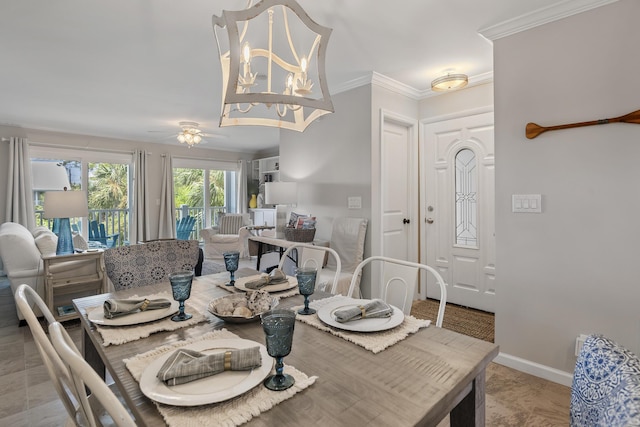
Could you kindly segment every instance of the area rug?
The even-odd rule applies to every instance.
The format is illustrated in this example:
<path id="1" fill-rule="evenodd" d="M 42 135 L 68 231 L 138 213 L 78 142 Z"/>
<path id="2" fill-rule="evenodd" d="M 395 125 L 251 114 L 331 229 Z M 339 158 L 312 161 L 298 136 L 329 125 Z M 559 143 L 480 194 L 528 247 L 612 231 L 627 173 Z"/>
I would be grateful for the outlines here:
<path id="1" fill-rule="evenodd" d="M 486 312 L 449 303 L 447 303 L 445 310 L 443 322 L 443 328 L 447 329 L 490 342 L 494 343 L 495 317 L 493 313 Z M 431 320 L 435 323 L 439 304 L 439 300 L 426 299 L 428 300 L 417 300 L 412 303 L 411 315 L 417 318 Z"/>

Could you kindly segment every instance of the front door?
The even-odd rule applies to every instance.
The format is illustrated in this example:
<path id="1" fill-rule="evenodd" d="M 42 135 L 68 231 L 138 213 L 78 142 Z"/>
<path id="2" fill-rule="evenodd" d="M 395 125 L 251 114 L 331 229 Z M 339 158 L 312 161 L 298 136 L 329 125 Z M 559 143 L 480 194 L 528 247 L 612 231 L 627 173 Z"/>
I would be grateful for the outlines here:
<path id="1" fill-rule="evenodd" d="M 494 137 L 493 112 L 423 125 L 424 145 L 423 203 L 421 207 L 424 220 L 421 234 L 422 252 L 422 261 L 438 270 L 447 284 L 447 302 L 494 312 L 495 284 L 494 159 Z M 427 280 L 426 297 L 439 299 L 440 290 L 431 275 Z M 421 296 L 425 296 L 425 290 L 421 289 Z"/>

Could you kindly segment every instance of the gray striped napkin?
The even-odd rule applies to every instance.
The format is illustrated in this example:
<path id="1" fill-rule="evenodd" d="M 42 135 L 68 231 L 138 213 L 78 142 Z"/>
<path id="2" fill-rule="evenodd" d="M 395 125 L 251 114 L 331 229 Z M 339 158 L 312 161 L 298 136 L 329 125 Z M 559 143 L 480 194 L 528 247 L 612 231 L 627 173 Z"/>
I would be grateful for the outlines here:
<path id="1" fill-rule="evenodd" d="M 350 321 L 366 318 L 379 318 L 390 317 L 393 312 L 393 308 L 381 299 L 374 299 L 368 303 L 348 309 L 334 311 L 334 315 L 337 322 L 344 323 Z"/>
<path id="2" fill-rule="evenodd" d="M 166 308 L 171 306 L 171 301 L 164 299 L 129 299 L 125 300 L 109 299 L 103 303 L 104 317 L 110 319 L 142 311 Z"/>
<path id="3" fill-rule="evenodd" d="M 226 370 L 250 370 L 255 368 L 261 366 L 261 357 L 259 347 L 253 347 L 251 348 L 239 349 L 213 354 L 205 354 L 189 349 L 180 349 L 174 352 L 164 363 L 157 374 L 157 378 L 168 386 L 172 386 L 185 383 L 220 373 Z"/>

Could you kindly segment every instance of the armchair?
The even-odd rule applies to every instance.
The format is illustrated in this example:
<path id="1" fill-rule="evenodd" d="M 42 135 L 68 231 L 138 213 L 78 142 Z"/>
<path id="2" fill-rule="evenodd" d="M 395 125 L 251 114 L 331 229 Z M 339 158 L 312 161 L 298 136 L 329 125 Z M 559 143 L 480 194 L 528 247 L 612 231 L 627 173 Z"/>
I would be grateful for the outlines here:
<path id="1" fill-rule="evenodd" d="M 248 245 L 248 239 L 251 234 L 247 227 L 252 225 L 249 214 L 224 214 L 219 221 L 219 225 L 201 230 L 201 234 L 204 244 L 204 257 L 208 259 L 213 258 L 222 258 L 224 252 L 231 251 L 240 251 L 240 257 L 246 258 L 250 257 Z"/>

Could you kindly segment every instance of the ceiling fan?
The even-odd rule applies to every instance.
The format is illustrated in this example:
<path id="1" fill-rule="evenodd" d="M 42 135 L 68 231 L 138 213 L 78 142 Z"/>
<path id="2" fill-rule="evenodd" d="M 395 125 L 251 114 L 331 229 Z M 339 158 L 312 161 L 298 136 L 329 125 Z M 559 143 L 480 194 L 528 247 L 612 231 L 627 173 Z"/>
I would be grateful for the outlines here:
<path id="1" fill-rule="evenodd" d="M 207 142 L 206 138 L 226 138 L 226 135 L 216 134 L 212 134 L 206 133 L 200 128 L 200 124 L 196 122 L 186 121 L 182 121 L 178 123 L 181 130 L 177 133 L 170 134 L 170 137 L 175 137 L 180 144 L 186 144 L 189 148 L 201 144 L 206 144 Z M 151 132 L 164 132 L 162 131 L 148 131 Z"/>

